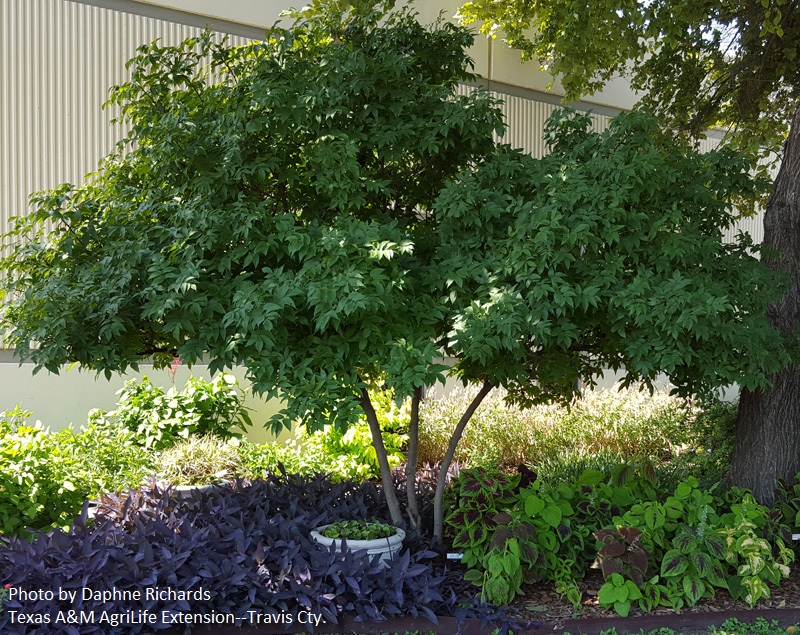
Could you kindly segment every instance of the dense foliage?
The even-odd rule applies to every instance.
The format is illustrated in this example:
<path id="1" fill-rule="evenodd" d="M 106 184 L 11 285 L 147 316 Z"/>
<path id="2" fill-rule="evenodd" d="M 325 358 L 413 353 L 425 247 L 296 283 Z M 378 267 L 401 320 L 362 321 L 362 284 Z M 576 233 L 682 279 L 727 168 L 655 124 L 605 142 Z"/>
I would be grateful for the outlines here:
<path id="1" fill-rule="evenodd" d="M 300 425 L 296 438 L 287 444 L 256 444 L 240 438 L 240 430 L 251 421 L 243 405 L 243 395 L 232 375 L 222 375 L 211 381 L 192 376 L 181 390 L 160 388 L 147 379 L 126 381 L 116 408 L 108 412 L 94 410 L 89 413 L 89 422 L 78 431 L 67 429 L 52 433 L 41 425 L 28 423 L 31 414 L 15 410 L 0 417 L 0 533 L 18 533 L 30 528 L 68 527 L 86 499 L 135 487 L 156 476 L 162 483 L 201 484 L 240 477 L 265 478 L 284 469 L 291 473 L 311 476 L 327 473 L 334 481 L 379 479 L 378 465 L 366 422 L 360 422 L 343 432 L 329 425 L 315 434 Z M 373 397 L 385 436 L 388 455 L 394 467 L 401 463 L 407 423 L 407 404 L 397 405 L 387 393 L 376 392 Z"/>
<path id="2" fill-rule="evenodd" d="M 148 356 L 165 365 L 176 356 L 188 364 L 207 359 L 213 371 L 242 364 L 256 390 L 288 400 L 276 426 L 300 419 L 313 426 L 347 425 L 366 414 L 395 524 L 403 521 L 390 487 L 391 472 L 367 390 L 385 382 L 398 398 L 413 397 L 408 449 L 415 465 L 416 413 L 423 386 L 442 380 L 441 352 L 456 360 L 456 375 L 482 384 L 481 398 L 500 385 L 521 404 L 572 397 L 578 379 L 590 383 L 601 367 L 626 368 L 629 382 L 650 382 L 662 370 L 682 392 L 705 392 L 734 380 L 750 388 L 765 386 L 765 373 L 787 363 L 779 338 L 763 317 L 774 283 L 745 240 L 724 245 L 721 232 L 731 224 L 730 199 L 753 192 L 743 159 L 728 150 L 701 155 L 688 145 L 665 138 L 653 120 L 642 116 L 619 117 L 605 133 L 589 132 L 589 118 L 557 113 L 544 130 L 551 152 L 540 161 L 493 143 L 492 134 L 504 130 L 500 113 L 485 92 L 457 95 L 457 84 L 471 79 L 465 49 L 473 41 L 468 31 L 442 22 L 425 29 L 406 11 L 383 16 L 361 3 L 347 12 L 337 3 L 300 13 L 292 29 L 271 29 L 264 41 L 230 48 L 205 35 L 175 47 L 145 46 L 131 63 L 131 80 L 111 93 L 132 130 L 122 150 L 108 158 L 90 181 L 78 187 L 66 185 L 35 197 L 36 211 L 17 223 L 11 255 L 3 261 L 9 299 L 2 321 L 21 356 L 51 370 L 70 360 L 105 372 L 122 371 Z M 450 439 L 453 449 L 477 402 L 468 407 Z M 436 536 L 441 537 L 442 482 L 437 493 Z M 409 522 L 420 522 L 410 501 Z"/>
<path id="3" fill-rule="evenodd" d="M 383 512 L 378 492 L 372 485 L 334 484 L 323 478 L 310 479 L 286 476 L 236 486 L 224 492 L 175 505 L 168 493 L 147 487 L 124 498 L 106 497 L 93 527 L 84 527 L 85 515 L 68 534 L 58 531 L 28 539 L 0 539 L 0 584 L 29 589 L 80 589 L 88 583 L 95 591 L 142 591 L 142 600 L 19 601 L 7 598 L 0 613 L 0 630 L 11 635 L 75 634 L 75 625 L 56 622 L 60 611 L 74 610 L 116 613 L 140 610 L 201 613 L 219 613 L 247 617 L 248 609 L 263 614 L 295 614 L 302 609 L 318 613 L 329 623 L 336 623 L 343 613 L 365 620 L 379 620 L 408 614 L 435 618 L 435 614 L 477 615 L 459 604 L 468 585 L 435 561 L 433 553 L 414 542 L 385 569 L 362 554 L 337 553 L 318 546 L 308 535 L 312 528 L 341 519 L 370 518 Z M 147 624 L 122 624 L 110 630 L 108 622 L 81 623 L 80 635 L 114 633 L 121 635 L 149 632 Z M 146 598 L 145 589 L 157 587 L 186 591 L 206 590 L 206 598 L 188 601 L 171 598 Z M 50 615 L 50 624 L 11 624 L 9 618 L 11 610 Z"/>
<path id="4" fill-rule="evenodd" d="M 608 471 L 621 462 L 646 457 L 651 459 L 663 482 L 669 481 L 674 486 L 686 474 L 693 474 L 707 487 L 722 480 L 730 464 L 736 404 L 717 401 L 689 402 L 661 391 L 653 393 L 634 389 L 589 391 L 567 407 L 554 404 L 536 406 L 525 409 L 506 403 L 504 391 L 496 390 L 487 398 L 472 418 L 454 457 L 463 467 L 499 466 L 514 468 L 521 464 L 531 466 L 543 481 L 552 483 L 573 481 L 587 468 Z M 434 463 L 440 460 L 446 450 L 449 431 L 474 395 L 474 390 L 457 388 L 444 395 L 434 395 L 423 403 L 421 410 L 419 457 L 421 461 Z"/>
<path id="5" fill-rule="evenodd" d="M 720 124 L 731 127 L 736 145 L 755 156 L 780 149 L 800 93 L 800 56 L 798 52 L 800 25 L 796 4 L 782 0 L 774 2 L 751 0 L 736 3 L 710 2 L 700 6 L 690 0 L 664 0 L 625 2 L 617 0 L 597 0 L 590 5 L 572 0 L 537 0 L 521 3 L 510 0 L 473 0 L 462 5 L 460 13 L 463 23 L 482 22 L 481 32 L 503 37 L 509 45 L 520 50 L 525 59 L 535 60 L 564 86 L 570 100 L 598 91 L 617 73 L 629 77 L 645 105 L 678 129 L 700 137 L 712 126 Z"/>
<path id="6" fill-rule="evenodd" d="M 784 541 L 799 528 L 800 488 L 786 486 L 779 491 L 780 506 L 769 512 L 745 492 L 703 488 L 691 474 L 705 475 L 705 451 L 663 456 L 708 433 L 709 422 L 723 406 L 681 408 L 678 400 L 623 391 L 591 396 L 596 408 L 566 412 L 551 407 L 501 413 L 501 403 L 487 404 L 489 417 L 502 417 L 522 440 L 536 427 L 533 414 L 538 414 L 545 430 L 559 429 L 560 437 L 533 450 L 551 454 L 551 464 L 564 464 L 553 482 L 537 477 L 528 469 L 518 476 L 483 467 L 460 470 L 446 500 L 453 547 L 462 552 L 468 570 L 438 583 L 444 572 L 425 552 L 419 533 L 409 533 L 410 558 L 389 585 L 402 579 L 408 594 L 384 601 L 384 585 L 361 559 L 331 560 L 330 554 L 309 555 L 306 529 L 332 522 L 386 517 L 374 485 L 336 484 L 320 477 L 281 476 L 280 459 L 298 457 L 294 448 L 266 448 L 240 440 L 214 444 L 238 449 L 243 471 L 258 464 L 268 483 L 238 483 L 232 490 L 178 504 L 150 485 L 128 495 L 106 497 L 95 525 L 79 519 L 70 532 L 5 539 L 0 542 L 0 583 L 19 584 L 24 577 L 42 585 L 49 576 L 69 585 L 83 575 L 102 576 L 108 586 L 130 589 L 156 584 L 201 578 L 196 584 L 212 589 L 215 597 L 192 610 L 225 612 L 260 601 L 266 579 L 285 569 L 286 557 L 300 558 L 312 568 L 351 572 L 365 598 L 351 602 L 339 591 L 324 591 L 332 581 L 324 574 L 301 594 L 272 587 L 269 603 L 279 611 L 294 610 L 291 598 L 310 598 L 314 591 L 334 594 L 345 604 L 327 608 L 336 614 L 385 614 L 456 610 L 455 601 L 473 598 L 498 604 L 512 602 L 525 582 L 551 581 L 559 592 L 576 602 L 580 597 L 577 584 L 596 557 L 607 579 L 598 596 L 601 603 L 623 614 L 635 606 L 647 610 L 663 605 L 676 607 L 723 590 L 754 604 L 785 576 L 789 553 Z M 110 445 L 85 452 L 80 462 L 61 462 L 61 457 L 79 455 L 69 447 L 81 436 L 66 432 L 52 435 L 28 426 L 16 415 L 5 425 L 34 435 L 36 442 L 25 445 L 33 456 L 16 455 L 19 465 L 46 465 L 33 472 L 36 484 L 22 495 L 38 503 L 40 517 L 20 518 L 11 533 L 28 526 L 68 525 L 87 495 L 83 484 L 69 495 L 59 489 L 66 479 L 82 484 L 77 475 L 93 472 L 93 477 L 119 486 L 124 462 L 145 452 L 141 438 L 135 443 L 125 427 L 92 428 L 92 435 Z M 604 469 L 575 470 L 562 444 L 585 433 L 586 426 L 595 431 L 595 439 L 616 448 L 625 440 L 640 451 L 654 451 L 653 459 L 632 458 L 624 464 L 599 464 Z M 431 530 L 433 494 L 439 471 L 437 467 L 419 470 L 415 484 L 425 531 Z M 140 558 L 145 557 L 140 578 L 131 575 L 127 557 Z M 171 564 L 148 560 L 149 549 L 175 557 Z M 384 422 L 404 419 L 388 400 Z M 115 449 L 108 434 L 116 429 L 128 443 Z M 404 470 L 393 471 L 395 490 L 405 489 Z M 43 602 L 41 609 L 53 615 L 69 606 Z M 1 499 L 0 510 L 22 512 L 26 508 Z M 252 570 L 252 547 L 263 561 L 261 569 Z M 125 610 L 125 603 L 110 603 L 97 609 Z M 208 574 L 237 581 L 229 585 L 210 580 Z M 663 425 L 662 438 L 654 446 L 652 437 Z M 289 552 L 277 547 L 280 540 L 289 540 Z M 255 600 L 243 588 L 255 584 Z M 678 463 L 679 480 L 668 467 Z M 164 603 L 166 610 L 180 610 L 181 606 Z M 44 463 L 42 447 L 53 455 Z M 430 583 L 433 595 L 419 590 Z M 173 446 L 192 445 L 194 437 Z"/>
<path id="7" fill-rule="evenodd" d="M 500 604 L 512 603 L 526 582 L 552 581 L 558 591 L 578 606 L 582 597 L 575 582 L 584 576 L 592 562 L 598 559 L 606 581 L 597 594 L 600 603 L 626 617 L 634 604 L 647 612 L 661 605 L 676 608 L 697 603 L 702 597 L 712 597 L 721 589 L 751 605 L 770 595 L 770 585 L 777 585 L 788 576 L 794 554 L 786 542 L 796 521 L 759 505 L 747 491 L 733 489 L 721 496 L 699 489 L 697 480 L 690 476 L 670 493 L 658 487 L 653 470 L 637 473 L 618 471 L 611 475 L 587 469 L 575 482 L 551 486 L 538 480 L 523 488 L 519 479 L 486 469 L 462 470 L 455 487 L 455 503 L 447 520 L 453 534 L 453 546 L 464 551 L 463 562 L 471 568 L 464 577 L 482 587 L 482 599 Z"/>
<path id="8" fill-rule="evenodd" d="M 213 435 L 206 435 L 183 439 L 172 446 L 156 454 L 153 460 L 154 469 L 161 482 L 183 486 L 190 485 L 204 485 L 232 479 L 242 474 L 242 466 L 237 439 L 229 442 Z"/>
<path id="9" fill-rule="evenodd" d="M 212 434 L 218 437 L 225 438 L 240 436 L 252 424 L 236 379 L 231 374 L 219 373 L 211 382 L 192 375 L 181 390 L 177 391 L 174 386 L 166 391 L 152 383 L 146 376 L 141 380 L 129 380 L 119 392 L 120 396 L 117 408 L 108 412 L 93 410 L 89 415 L 89 425 L 126 428 L 150 450 L 159 450 L 172 446 L 180 439 L 185 439 L 192 435 Z"/>
<path id="10" fill-rule="evenodd" d="M 730 477 L 732 482 L 752 490 L 760 501 L 770 504 L 777 481 L 791 481 L 800 468 L 800 429 L 795 423 L 800 416 L 797 333 L 800 326 L 800 261 L 795 256 L 800 250 L 800 110 L 797 99 L 800 94 L 800 11 L 797 3 L 784 0 L 711 1 L 700 3 L 690 0 L 598 0 L 588 4 L 579 0 L 471 0 L 460 9 L 462 22 L 483 21 L 482 31 L 493 36 L 503 32 L 509 44 L 523 51 L 523 57 L 534 58 L 563 85 L 567 99 L 578 99 L 599 89 L 617 73 L 629 78 L 642 107 L 658 116 L 664 129 L 695 140 L 704 137 L 708 129 L 715 125 L 724 133 L 726 145 L 744 151 L 765 186 L 774 179 L 764 214 L 763 262 L 788 280 L 783 294 L 772 301 L 767 314 L 774 328 L 782 333 L 795 362 L 771 374 L 769 389 L 752 391 L 746 385 L 742 391 Z M 740 197 L 738 203 L 742 214 L 758 210 L 757 197 Z"/>
<path id="11" fill-rule="evenodd" d="M 30 529 L 48 529 L 54 526 L 67 528 L 86 500 L 107 493 L 137 487 L 158 470 L 156 450 L 162 450 L 196 433 L 211 432 L 226 438 L 238 434 L 237 428 L 251 423 L 243 404 L 243 396 L 232 375 L 221 375 L 211 382 L 192 377 L 181 391 L 164 391 L 146 379 L 128 381 L 122 390 L 117 408 L 109 412 L 93 410 L 86 425 L 79 430 L 65 429 L 52 434 L 39 423 L 29 423 L 30 414 L 16 410 L 3 414 L 0 423 L 0 533 L 11 534 Z M 203 466 L 191 466 L 183 470 L 203 470 Z"/>
<path id="12" fill-rule="evenodd" d="M 116 427 L 91 424 L 79 432 L 65 430 L 51 434 L 38 422 L 32 424 L 27 421 L 29 414 L 15 410 L 0 414 L 0 534 L 20 532 L 28 528 L 46 529 L 53 526 L 68 527 L 87 498 L 118 489 L 137 486 L 150 471 L 150 457 L 137 442 L 133 433 Z"/>

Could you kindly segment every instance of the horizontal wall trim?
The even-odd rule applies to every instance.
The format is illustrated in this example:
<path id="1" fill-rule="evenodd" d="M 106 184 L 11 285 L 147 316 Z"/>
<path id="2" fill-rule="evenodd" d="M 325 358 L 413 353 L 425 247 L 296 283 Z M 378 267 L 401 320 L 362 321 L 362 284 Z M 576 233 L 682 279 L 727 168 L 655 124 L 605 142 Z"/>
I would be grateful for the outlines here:
<path id="1" fill-rule="evenodd" d="M 214 31 L 243 37 L 255 40 L 260 40 L 264 38 L 265 30 L 260 28 L 250 26 L 217 18 L 213 18 L 169 8 L 128 0 L 66 0 L 71 3 L 84 4 L 150 18 L 171 22 L 202 29 L 207 27 Z"/>
<path id="2" fill-rule="evenodd" d="M 598 104 L 585 100 L 566 101 L 559 95 L 506 83 L 482 78 L 474 82 L 467 82 L 467 85 L 484 88 L 487 90 L 505 95 L 548 104 L 560 107 L 566 107 L 612 118 L 625 111 L 619 108 Z M 723 140 L 726 133 L 721 130 L 708 130 L 706 134 L 708 138 Z"/>
<path id="3" fill-rule="evenodd" d="M 576 110 L 587 111 L 607 117 L 613 117 L 621 113 L 622 109 L 596 104 L 584 100 L 566 101 L 559 95 L 506 83 L 481 78 L 475 82 L 469 82 L 468 85 L 485 88 L 487 90 L 501 94 L 548 104 L 559 107 L 569 107 Z"/>

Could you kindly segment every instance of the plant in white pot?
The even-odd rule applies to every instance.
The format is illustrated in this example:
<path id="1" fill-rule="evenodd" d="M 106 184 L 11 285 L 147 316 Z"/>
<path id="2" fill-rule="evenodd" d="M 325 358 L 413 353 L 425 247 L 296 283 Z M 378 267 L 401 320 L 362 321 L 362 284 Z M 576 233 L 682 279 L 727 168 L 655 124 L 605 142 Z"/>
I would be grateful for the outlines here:
<path id="1" fill-rule="evenodd" d="M 335 550 L 366 551 L 370 557 L 379 553 L 381 565 L 387 566 L 399 551 L 406 533 L 401 529 L 379 521 L 347 520 L 321 526 L 311 532 L 311 537 L 319 544 L 328 548 L 333 545 Z"/>
<path id="2" fill-rule="evenodd" d="M 188 498 L 194 493 L 211 491 L 222 487 L 225 481 L 229 480 L 241 473 L 242 466 L 238 449 L 238 440 L 234 439 L 225 440 L 217 436 L 209 434 L 197 437 L 189 437 L 158 453 L 154 460 L 158 480 L 163 483 L 174 484 L 173 491 L 178 498 Z"/>

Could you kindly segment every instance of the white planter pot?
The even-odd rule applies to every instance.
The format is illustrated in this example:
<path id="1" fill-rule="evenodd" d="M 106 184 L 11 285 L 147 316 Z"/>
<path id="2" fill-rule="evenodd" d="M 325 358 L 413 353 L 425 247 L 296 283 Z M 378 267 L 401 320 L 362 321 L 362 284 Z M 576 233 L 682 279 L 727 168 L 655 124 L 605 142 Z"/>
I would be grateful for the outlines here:
<path id="1" fill-rule="evenodd" d="M 176 485 L 172 486 L 172 495 L 179 500 L 191 499 L 197 495 L 204 494 L 210 494 L 223 489 L 226 487 L 226 483 L 208 483 L 210 484 L 198 485 Z"/>
<path id="2" fill-rule="evenodd" d="M 370 557 L 376 554 L 380 554 L 380 562 L 382 566 L 386 567 L 399 551 L 406 534 L 402 529 L 395 528 L 396 533 L 392 536 L 370 540 L 355 540 L 345 539 L 348 551 L 361 551 L 365 550 Z M 332 544 L 337 552 L 342 550 L 343 538 L 328 538 L 321 534 L 332 525 L 324 525 L 310 532 L 311 537 L 319 544 L 329 549 Z"/>

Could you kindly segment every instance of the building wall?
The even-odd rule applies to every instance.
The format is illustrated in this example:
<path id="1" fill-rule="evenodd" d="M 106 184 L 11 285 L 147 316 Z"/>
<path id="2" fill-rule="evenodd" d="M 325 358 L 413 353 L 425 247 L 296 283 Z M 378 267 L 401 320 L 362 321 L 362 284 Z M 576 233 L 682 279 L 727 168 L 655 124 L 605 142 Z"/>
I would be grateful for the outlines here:
<path id="1" fill-rule="evenodd" d="M 0 5 L 0 227 L 9 228 L 10 217 L 28 213 L 27 197 L 33 192 L 53 187 L 63 182 L 81 183 L 87 173 L 92 172 L 126 132 L 123 126 L 111 123 L 117 113 L 102 109 L 110 87 L 127 81 L 125 62 L 134 55 L 137 47 L 158 38 L 165 44 L 176 44 L 201 32 L 205 22 L 190 26 L 175 21 L 186 16 L 161 10 L 158 18 L 66 0 L 1 0 Z M 34 376 L 32 364 L 19 365 L 10 351 L 0 351 L 0 411 L 20 405 L 52 429 L 85 423 L 90 408 L 112 409 L 117 400 L 116 392 L 132 374 L 109 381 L 73 368 L 57 376 L 44 371 Z M 254 423 L 266 421 L 279 405 L 249 396 L 248 405 L 253 411 Z M 154 382 L 168 388 L 171 384 L 166 372 L 144 369 Z M 250 435 L 256 440 L 267 440 L 273 437 L 261 429 Z M 189 373 L 183 369 L 175 381 L 180 389 Z M 241 35 L 231 35 L 231 43 L 244 43 L 248 39 Z M 239 27 L 218 22 L 222 29 L 237 31 Z M 207 368 L 196 367 L 195 373 L 207 376 Z"/>

